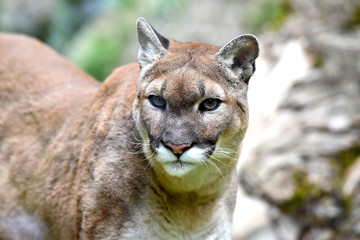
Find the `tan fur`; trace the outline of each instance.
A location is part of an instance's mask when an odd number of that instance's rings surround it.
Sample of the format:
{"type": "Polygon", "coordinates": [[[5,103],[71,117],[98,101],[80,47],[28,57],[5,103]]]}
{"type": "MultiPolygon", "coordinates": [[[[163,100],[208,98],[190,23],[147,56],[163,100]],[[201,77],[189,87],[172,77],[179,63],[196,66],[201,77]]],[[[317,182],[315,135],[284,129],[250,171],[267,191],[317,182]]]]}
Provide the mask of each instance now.
{"type": "Polygon", "coordinates": [[[141,69],[138,64],[131,64],[118,68],[101,85],[50,49],[34,39],[17,35],[0,34],[0,239],[16,239],[15,231],[24,236],[30,232],[42,231],[30,239],[228,239],[231,235],[231,217],[234,205],[236,188],[234,171],[240,143],[246,130],[248,115],[246,99],[247,84],[242,83],[235,85],[226,79],[226,73],[217,62],[215,55],[221,48],[204,44],[171,42],[166,55],[156,59],[151,66],[141,69]],[[166,131],[177,131],[174,136],[182,136],[195,133],[198,147],[210,139],[216,141],[216,145],[233,150],[223,155],[215,150],[218,159],[211,164],[201,164],[184,176],[171,176],[161,165],[150,148],[149,136],[160,138],[166,131]],[[224,94],[223,102],[217,115],[213,113],[200,115],[192,110],[201,101],[200,82],[209,91],[224,94]],[[146,91],[156,91],[163,85],[163,94],[172,110],[165,118],[159,110],[149,105],[146,91]]]}

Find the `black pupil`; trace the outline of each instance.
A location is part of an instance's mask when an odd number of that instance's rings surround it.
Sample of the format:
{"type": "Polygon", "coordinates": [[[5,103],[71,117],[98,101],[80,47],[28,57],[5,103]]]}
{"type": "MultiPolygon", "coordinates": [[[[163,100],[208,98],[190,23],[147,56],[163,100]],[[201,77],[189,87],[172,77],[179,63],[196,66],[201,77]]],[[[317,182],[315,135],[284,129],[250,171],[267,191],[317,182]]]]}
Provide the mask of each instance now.
{"type": "Polygon", "coordinates": [[[205,107],[209,109],[212,109],[216,107],[217,103],[218,102],[214,99],[207,99],[205,103],[205,107]]]}
{"type": "Polygon", "coordinates": [[[164,99],[162,97],[156,96],[154,100],[156,104],[156,105],[161,106],[164,104],[164,99]]]}
{"type": "Polygon", "coordinates": [[[158,108],[164,108],[166,104],[166,103],[165,99],[159,96],[151,96],[149,99],[152,105],[158,108]]]}

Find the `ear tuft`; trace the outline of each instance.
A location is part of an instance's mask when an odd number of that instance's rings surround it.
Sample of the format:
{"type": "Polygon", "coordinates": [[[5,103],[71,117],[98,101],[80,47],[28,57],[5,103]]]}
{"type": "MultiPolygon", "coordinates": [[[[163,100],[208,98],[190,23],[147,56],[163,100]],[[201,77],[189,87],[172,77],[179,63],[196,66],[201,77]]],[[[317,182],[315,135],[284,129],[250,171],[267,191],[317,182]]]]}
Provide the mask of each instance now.
{"type": "Polygon", "coordinates": [[[215,55],[217,59],[226,70],[231,73],[231,75],[238,79],[242,80],[247,83],[255,70],[255,60],[259,54],[259,45],[256,37],[250,34],[246,34],[233,39],[222,47],[215,55]]]}
{"type": "Polygon", "coordinates": [[[141,67],[151,64],[156,60],[166,54],[169,44],[169,40],[162,36],[143,18],[139,18],[137,21],[137,27],[138,39],[140,46],[138,53],[138,60],[141,67]]]}

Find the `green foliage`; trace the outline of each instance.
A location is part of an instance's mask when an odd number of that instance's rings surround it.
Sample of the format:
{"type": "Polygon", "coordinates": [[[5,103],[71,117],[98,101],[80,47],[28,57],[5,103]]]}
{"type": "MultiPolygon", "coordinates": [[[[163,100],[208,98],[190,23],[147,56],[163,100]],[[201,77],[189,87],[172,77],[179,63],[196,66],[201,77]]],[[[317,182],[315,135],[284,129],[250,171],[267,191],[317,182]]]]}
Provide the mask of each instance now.
{"type": "MultiPolygon", "coordinates": [[[[189,0],[56,0],[47,5],[46,9],[39,16],[29,19],[29,28],[26,24],[19,25],[15,17],[9,19],[16,24],[8,24],[6,28],[2,26],[2,5],[4,0],[0,0],[0,31],[22,32],[35,37],[49,45],[85,71],[99,80],[104,80],[112,71],[115,67],[131,62],[136,61],[137,50],[136,31],[135,25],[137,18],[141,16],[146,18],[151,22],[156,24],[156,19],[166,23],[167,19],[172,19],[183,12],[189,0]]],[[[23,12],[19,13],[20,14],[33,16],[28,12],[33,10],[24,7],[23,12]]],[[[32,0],[34,5],[36,1],[32,0]]],[[[5,0],[10,2],[13,0],[5,0]]]]}
{"type": "Polygon", "coordinates": [[[115,36],[98,33],[94,33],[94,35],[86,41],[81,41],[81,45],[77,50],[76,54],[73,54],[71,60],[82,69],[97,79],[102,81],[111,71],[114,67],[118,60],[118,56],[124,51],[124,46],[118,42],[122,42],[121,37],[115,40],[115,36]]]}
{"type": "Polygon", "coordinates": [[[351,204],[350,199],[342,195],[340,189],[337,185],[336,179],[334,179],[334,188],[330,189],[324,189],[315,183],[311,182],[308,178],[308,174],[305,170],[297,169],[293,173],[293,178],[296,188],[292,196],[284,201],[279,203],[278,206],[283,213],[288,214],[296,218],[299,223],[304,226],[312,225],[313,226],[322,226],[331,225],[340,220],[346,218],[351,210],[351,204]],[[341,209],[341,212],[335,216],[319,214],[314,213],[315,209],[325,205],[327,201],[332,201],[333,204],[341,209]]]}
{"type": "MultiPolygon", "coordinates": [[[[131,47],[136,43],[136,32],[135,23],[138,17],[142,16],[150,19],[155,18],[160,18],[165,19],[176,13],[179,14],[184,7],[187,0],[174,0],[170,1],[162,0],[151,0],[147,1],[135,0],[119,0],[121,1],[108,0],[105,5],[104,12],[92,21],[86,24],[65,50],[65,55],[78,66],[97,79],[101,81],[110,74],[113,69],[120,65],[137,60],[133,58],[126,57],[126,50],[131,47]]],[[[132,56],[136,57],[137,53],[135,49],[132,56]]]]}
{"type": "Polygon", "coordinates": [[[303,208],[307,201],[321,197],[324,193],[313,183],[312,183],[308,180],[306,172],[300,169],[296,169],[293,173],[293,178],[296,188],[292,197],[280,203],[279,208],[285,213],[290,213],[295,211],[299,211],[299,209],[303,208]]]}
{"type": "Polygon", "coordinates": [[[355,145],[347,149],[346,149],[337,154],[337,155],[334,160],[336,165],[338,169],[338,174],[340,179],[343,180],[343,179],[345,175],[348,170],[360,156],[360,145],[355,145]]]}
{"type": "Polygon", "coordinates": [[[257,5],[254,4],[249,10],[246,15],[244,20],[247,25],[256,30],[268,30],[266,29],[274,30],[278,30],[282,26],[285,21],[287,17],[293,10],[291,4],[288,0],[260,0],[257,5]]]}
{"type": "Polygon", "coordinates": [[[76,33],[76,32],[81,26],[82,22],[79,18],[79,9],[78,11],[79,6],[67,0],[65,1],[59,1],[55,6],[46,27],[43,31],[47,35],[43,37],[45,41],[49,44],[54,48],[61,51],[66,45],[68,40],[72,38],[72,34],[76,33]]]}
{"type": "MultiPolygon", "coordinates": [[[[355,145],[347,149],[343,150],[334,157],[334,169],[337,173],[333,180],[333,184],[338,190],[334,189],[330,191],[326,191],[320,188],[316,184],[309,181],[307,173],[304,170],[298,169],[293,170],[292,179],[296,187],[292,196],[284,201],[279,203],[279,207],[284,213],[293,215],[304,214],[309,206],[316,202],[321,202],[321,200],[331,196],[337,200],[339,205],[344,209],[344,218],[351,210],[351,199],[348,197],[340,193],[340,190],[345,176],[348,170],[360,156],[360,145],[355,145]]],[[[317,224],[322,222],[322,219],[312,219],[313,223],[317,224]]]]}
{"type": "Polygon", "coordinates": [[[360,26],[360,4],[357,6],[356,6],[353,12],[352,17],[352,23],[357,26],[360,26]]]}
{"type": "Polygon", "coordinates": [[[344,27],[344,29],[350,31],[354,29],[355,28],[360,26],[360,2],[359,4],[355,6],[351,15],[348,22],[345,23],[343,27],[344,27]]]}

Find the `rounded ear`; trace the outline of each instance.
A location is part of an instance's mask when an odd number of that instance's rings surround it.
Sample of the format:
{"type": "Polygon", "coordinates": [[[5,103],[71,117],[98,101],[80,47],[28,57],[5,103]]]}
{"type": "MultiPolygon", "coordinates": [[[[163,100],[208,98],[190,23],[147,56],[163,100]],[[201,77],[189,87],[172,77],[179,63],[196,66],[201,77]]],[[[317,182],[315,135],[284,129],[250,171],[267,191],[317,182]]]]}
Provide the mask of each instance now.
{"type": "Polygon", "coordinates": [[[165,55],[167,51],[169,44],[169,40],[162,36],[143,18],[139,18],[137,21],[137,27],[138,39],[140,46],[138,53],[138,60],[141,68],[153,63],[157,59],[165,55]]]}
{"type": "Polygon", "coordinates": [[[247,35],[242,35],[233,39],[222,47],[219,51],[215,54],[216,58],[227,71],[233,76],[235,75],[237,79],[245,81],[247,83],[255,70],[255,60],[259,54],[259,44],[256,37],[250,34],[245,34],[247,35]]]}

